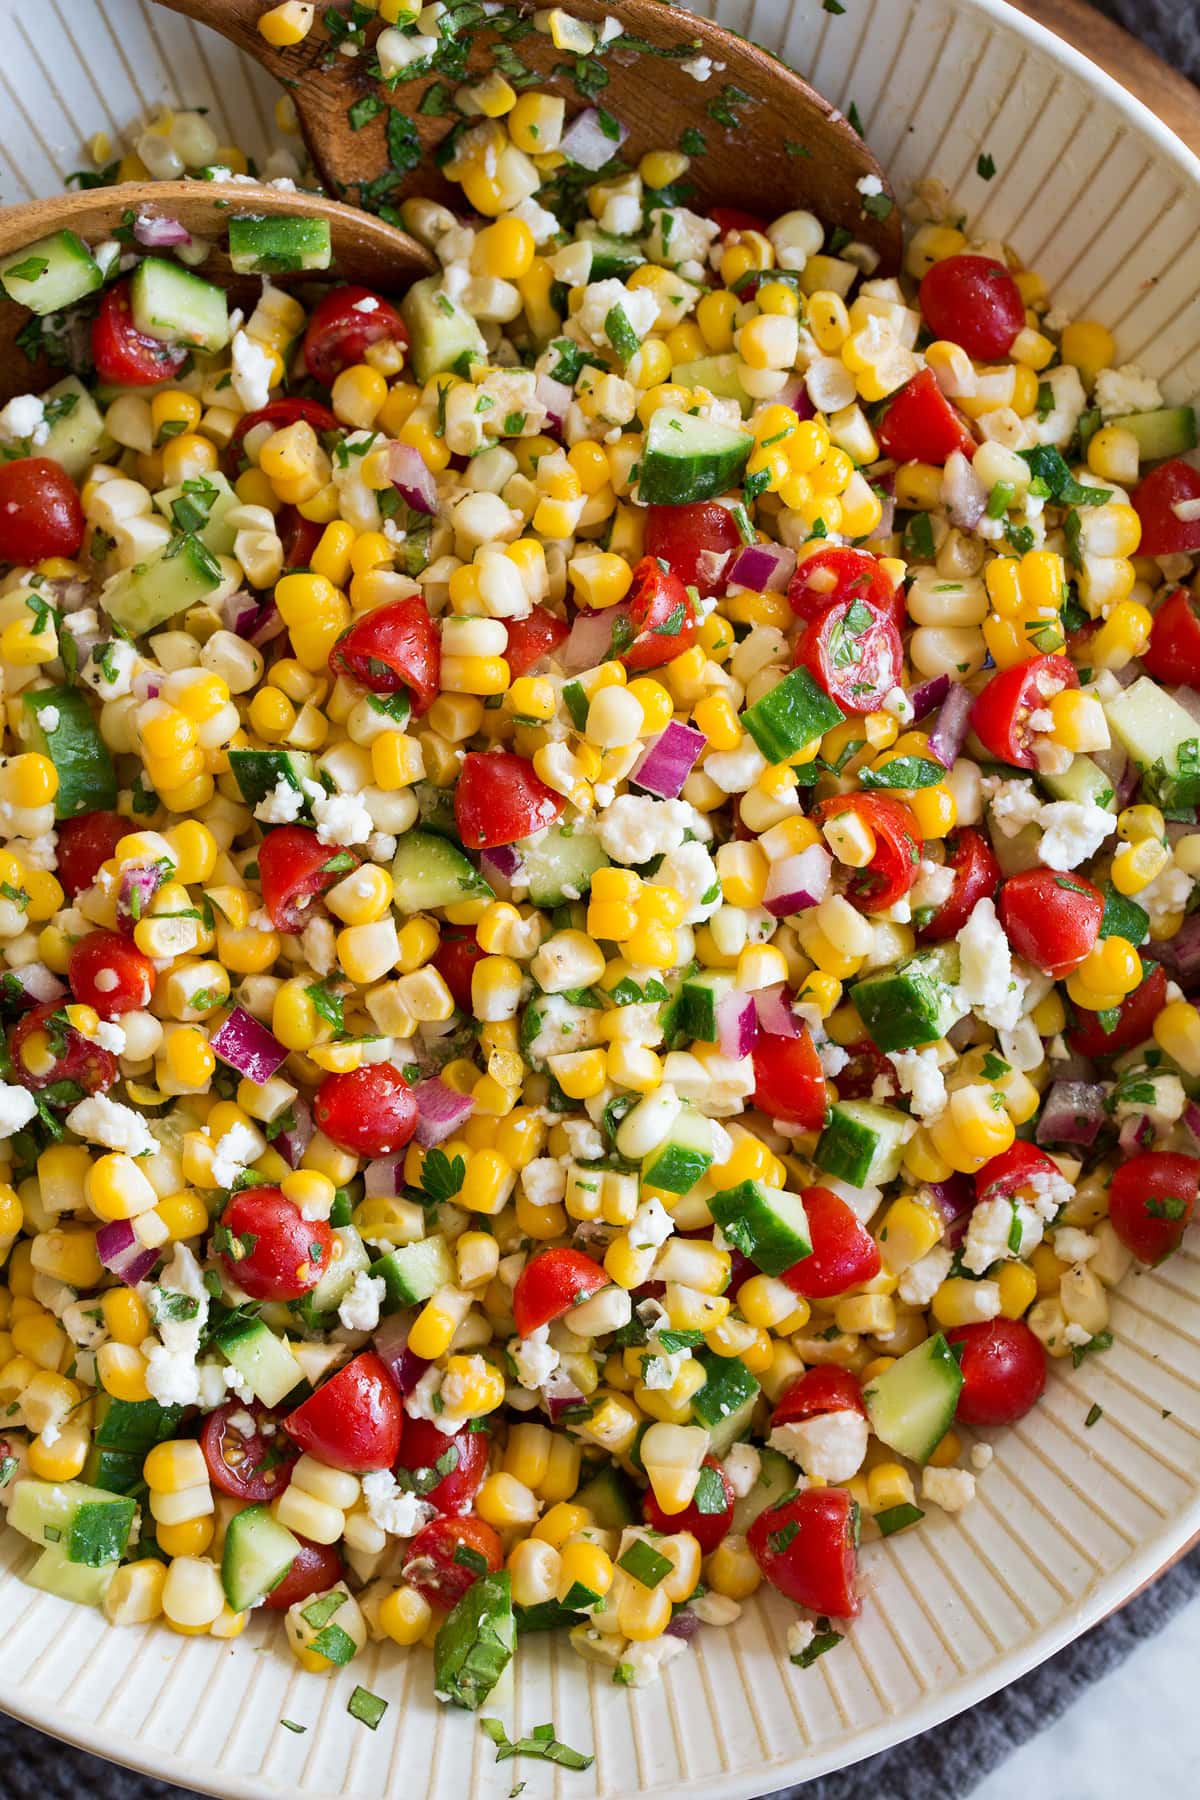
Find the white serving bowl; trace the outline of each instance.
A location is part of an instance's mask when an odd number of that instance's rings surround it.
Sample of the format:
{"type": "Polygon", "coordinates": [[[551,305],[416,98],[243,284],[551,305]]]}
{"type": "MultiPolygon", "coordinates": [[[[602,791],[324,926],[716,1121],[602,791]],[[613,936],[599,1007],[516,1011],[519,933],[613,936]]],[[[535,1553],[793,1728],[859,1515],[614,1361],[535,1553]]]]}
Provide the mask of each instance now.
{"type": "MultiPolygon", "coordinates": [[[[1019,1427],[995,1435],[996,1456],[964,1516],[929,1515],[920,1529],[864,1552],[865,1609],[842,1645],[805,1672],[788,1665],[783,1640],[793,1609],[772,1595],[752,1601],[733,1630],[704,1629],[656,1688],[632,1693],[581,1663],[562,1641],[523,1642],[512,1684],[491,1702],[513,1737],[550,1718],[566,1741],[597,1755],[588,1773],[501,1763],[471,1717],[434,1702],[429,1653],[375,1647],[331,1680],[303,1673],[283,1644],[279,1619],[257,1622],[235,1643],[173,1637],[165,1628],[111,1630],[98,1614],[24,1587],[17,1574],[30,1560],[15,1534],[0,1534],[0,1706],[45,1730],[179,1784],[231,1796],[373,1800],[402,1791],[411,1800],[503,1800],[517,1778],[558,1800],[688,1793],[692,1800],[732,1800],[819,1775],[930,1727],[1017,1677],[1115,1607],[1200,1529],[1200,1270],[1191,1247],[1158,1272],[1133,1275],[1113,1301],[1114,1348],[1073,1371],[1056,1364],[1045,1400],[1019,1427]],[[345,1702],[359,1682],[391,1703],[375,1734],[347,1716],[345,1702]],[[284,1717],[307,1726],[304,1736],[279,1728],[284,1717]],[[1084,1429],[1093,1402],[1104,1416],[1084,1429]]],[[[1009,240],[1047,279],[1057,306],[1103,319],[1117,334],[1121,360],[1138,361],[1176,402],[1200,393],[1200,309],[1194,274],[1200,215],[1200,163],[1104,73],[999,0],[853,0],[841,16],[805,0],[720,0],[703,8],[792,62],[844,110],[854,101],[872,145],[902,193],[920,175],[940,175],[982,232],[1009,240]],[[975,173],[983,151],[997,164],[991,183],[975,173]]],[[[155,105],[208,105],[219,135],[263,157],[275,143],[272,85],[217,38],[141,0],[2,0],[0,194],[9,202],[56,191],[94,130],[118,132],[155,105]]]]}

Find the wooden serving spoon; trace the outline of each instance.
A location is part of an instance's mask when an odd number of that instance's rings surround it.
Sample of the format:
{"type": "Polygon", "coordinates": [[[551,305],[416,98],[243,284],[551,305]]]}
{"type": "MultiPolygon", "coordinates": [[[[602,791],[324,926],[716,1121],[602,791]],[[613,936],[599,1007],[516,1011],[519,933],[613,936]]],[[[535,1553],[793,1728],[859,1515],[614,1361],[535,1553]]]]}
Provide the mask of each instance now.
{"type": "Polygon", "coordinates": [[[489,17],[470,0],[456,0],[440,21],[446,43],[446,20],[460,20],[461,74],[435,69],[389,88],[371,69],[382,25],[377,16],[355,30],[344,0],[318,14],[308,38],[292,49],[272,48],[256,27],[273,0],[157,0],[171,9],[214,28],[257,60],[290,90],[313,163],[332,192],[371,207],[420,194],[462,205],[462,190],[442,177],[432,157],[460,119],[448,100],[455,87],[499,68],[536,75],[536,86],[566,98],[569,118],[589,104],[602,106],[630,131],[620,154],[632,167],[649,148],[676,148],[686,132],[701,134],[689,173],[704,201],[771,217],[803,207],[878,251],[881,274],[895,274],[901,263],[901,220],[883,172],[857,132],[833,106],[777,58],[714,23],[659,0],[563,0],[563,12],[599,30],[615,18],[625,34],[591,56],[556,48],[550,36],[534,29],[531,0],[516,0],[489,17]],[[864,195],[859,183],[872,176],[882,191],[864,195]],[[332,36],[326,21],[331,14],[345,23],[332,36]],[[353,44],[358,53],[347,57],[339,47],[353,44]]]}
{"type": "MultiPolygon", "coordinates": [[[[81,193],[71,193],[0,210],[0,259],[62,229],[70,229],[92,246],[111,236],[137,215],[176,219],[194,236],[214,243],[197,273],[224,286],[235,303],[252,310],[261,286],[260,276],[234,274],[225,243],[229,217],[238,214],[323,220],[329,224],[333,256],[330,270],[275,274],[271,279],[283,286],[331,280],[354,282],[386,293],[400,290],[437,267],[434,257],[414,239],[371,214],[320,195],[244,183],[189,181],[128,183],[81,193]]],[[[30,360],[16,341],[32,317],[25,308],[5,298],[0,305],[0,401],[55,379],[55,369],[44,359],[30,360]]]]}

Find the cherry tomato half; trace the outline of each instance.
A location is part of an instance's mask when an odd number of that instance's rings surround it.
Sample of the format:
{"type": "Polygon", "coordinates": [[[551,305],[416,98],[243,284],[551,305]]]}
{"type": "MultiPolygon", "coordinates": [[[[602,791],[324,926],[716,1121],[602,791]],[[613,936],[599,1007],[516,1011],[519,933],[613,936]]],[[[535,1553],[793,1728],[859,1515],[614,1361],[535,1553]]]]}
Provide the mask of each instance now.
{"type": "Polygon", "coordinates": [[[742,543],[741,533],[731,511],[717,502],[699,502],[680,506],[654,505],[646,510],[644,545],[646,555],[666,562],[671,572],[684,584],[697,587],[703,596],[723,590],[723,571],[731,555],[742,543]]]}
{"type": "Polygon", "coordinates": [[[861,598],[891,620],[898,630],[903,630],[908,620],[903,590],[896,587],[876,557],[863,550],[834,545],[820,548],[799,563],[788,589],[787,598],[797,616],[807,619],[817,618],[829,605],[861,598]]]}
{"type": "Polygon", "coordinates": [[[998,916],[1013,949],[1030,963],[1056,979],[1066,976],[1086,959],[1098,939],[1105,906],[1104,896],[1082,876],[1040,868],[1023,871],[1006,880],[1001,891],[998,916]]]}
{"type": "Polygon", "coordinates": [[[222,1215],[213,1242],[221,1244],[220,1258],[230,1275],[253,1299],[279,1301],[295,1299],[312,1290],[328,1271],[332,1258],[333,1235],[326,1220],[305,1220],[296,1206],[276,1187],[239,1189],[231,1198],[222,1215]]]}
{"type": "MultiPolygon", "coordinates": [[[[49,1002],[27,1012],[11,1030],[9,1049],[13,1077],[34,1092],[68,1082],[86,1094],[105,1093],[113,1084],[118,1074],[118,1062],[110,1051],[88,1041],[64,1019],[61,1003],[49,1002]],[[48,1053],[54,1059],[49,1066],[43,1066],[48,1053]]],[[[79,1096],[64,1093],[54,1104],[69,1108],[79,1096]]]]}
{"type": "Polygon", "coordinates": [[[1143,666],[1155,679],[1163,683],[1195,685],[1200,679],[1200,600],[1185,587],[1180,586],[1172,590],[1155,615],[1148,646],[1142,654],[1143,666]]]}
{"type": "Polygon", "coordinates": [[[470,849],[484,849],[512,843],[558,820],[565,807],[565,799],[541,780],[530,761],[512,752],[501,751],[488,753],[470,752],[464,758],[454,796],[455,817],[463,844],[470,849]]]}
{"type": "Polygon", "coordinates": [[[934,264],[922,279],[919,294],[920,309],[934,337],[960,344],[971,357],[984,362],[1006,356],[1025,324],[1025,306],[1013,277],[1003,263],[983,256],[964,254],[948,257],[934,264]]]}
{"type": "Polygon", "coordinates": [[[854,1372],[830,1365],[819,1365],[808,1369],[786,1388],[776,1404],[769,1421],[772,1428],[837,1411],[853,1411],[866,1416],[861,1383],[854,1372]]]}
{"type": "Polygon", "coordinates": [[[504,656],[512,681],[527,673],[567,639],[569,632],[568,624],[543,605],[536,605],[525,619],[505,620],[507,642],[504,656]]]}
{"type": "Polygon", "coordinates": [[[1011,1425],[1026,1415],[1041,1397],[1046,1381],[1047,1355],[1040,1341],[1024,1321],[998,1317],[986,1322],[970,1323],[945,1332],[950,1345],[963,1345],[960,1364],[963,1380],[956,1407],[956,1419],[973,1426],[1011,1425]]]}
{"type": "Polygon", "coordinates": [[[141,332],[133,322],[130,294],[131,278],[127,276],[104,291],[91,331],[91,346],[97,377],[101,382],[124,386],[144,386],[157,384],[177,374],[190,353],[185,345],[170,345],[141,332]]]}
{"type": "Polygon", "coordinates": [[[610,1284],[610,1277],[592,1258],[579,1251],[564,1248],[547,1250],[532,1257],[521,1271],[513,1291],[513,1316],[519,1336],[523,1338],[559,1317],[600,1289],[610,1284]]]}
{"type": "Polygon", "coordinates": [[[780,1278],[795,1292],[807,1298],[826,1298],[873,1279],[879,1272],[881,1263],[878,1245],[848,1204],[830,1190],[816,1185],[801,1192],[812,1252],[785,1271],[780,1278]]]}
{"type": "Polygon", "coordinates": [[[102,864],[113,857],[117,845],[130,831],[129,821],[115,812],[98,811],[79,814],[72,818],[59,821],[56,827],[58,835],[56,875],[67,896],[73,898],[84,889],[94,884],[102,864]]]}
{"type": "Polygon", "coordinates": [[[877,429],[879,440],[885,454],[899,462],[915,460],[943,464],[955,450],[971,459],[978,447],[966,420],[943,395],[931,370],[923,369],[900,389],[890,401],[877,429]]]}
{"type": "Polygon", "coordinates": [[[426,1419],[407,1418],[398,1463],[417,1477],[419,1496],[443,1514],[458,1515],[468,1510],[487,1471],[491,1441],[487,1431],[464,1428],[454,1435],[443,1433],[426,1419]]]}
{"type": "Polygon", "coordinates": [[[1065,655],[1042,655],[995,673],[976,699],[971,712],[970,726],[992,756],[1014,766],[1031,769],[1037,767],[1033,736],[1028,725],[1031,713],[1045,710],[1053,692],[1080,686],[1078,673],[1073,663],[1065,655]]]}
{"type": "Polygon", "coordinates": [[[102,1020],[111,1021],[125,1013],[146,1009],[154,990],[157,978],[154,962],[118,931],[94,930],[76,942],[69,952],[67,978],[76,1000],[93,1008],[102,1020]]]}
{"type": "Polygon", "coordinates": [[[479,944],[474,929],[443,926],[442,936],[433,964],[445,982],[459,1010],[468,1014],[472,1013],[471,981],[474,967],[486,954],[479,944]]]}
{"type": "Polygon", "coordinates": [[[654,1530],[666,1534],[688,1531],[697,1539],[702,1555],[708,1555],[725,1538],[731,1527],[736,1496],[731,1482],[723,1466],[715,1457],[709,1455],[704,1458],[702,1469],[712,1471],[712,1475],[706,1478],[702,1475],[698,1495],[682,1512],[668,1514],[663,1511],[651,1489],[646,1490],[642,1505],[644,1522],[654,1530]]]}
{"type": "Polygon", "coordinates": [[[1141,1263],[1157,1265],[1178,1248],[1192,1216],[1200,1183],[1200,1158],[1164,1152],[1149,1152],[1133,1156],[1116,1168],[1109,1194],[1109,1216],[1117,1236],[1141,1263]]]}
{"type": "Polygon", "coordinates": [[[284,572],[308,568],[325,529],[320,523],[306,519],[293,505],[283,505],[275,517],[275,531],[281,540],[284,572]]]}
{"type": "Polygon", "coordinates": [[[277,430],[301,421],[310,425],[315,433],[340,432],[343,428],[340,422],[329,409],[316,401],[301,397],[280,397],[253,411],[242,416],[235,427],[230,440],[227,455],[236,465],[244,437],[258,425],[269,424],[277,430]]]}
{"type": "Polygon", "coordinates": [[[814,810],[811,818],[819,825],[848,811],[857,814],[870,828],[876,838],[876,853],[867,867],[853,872],[846,896],[860,910],[870,913],[886,911],[909,891],[917,878],[921,857],[921,836],[915,820],[906,806],[887,795],[854,793],[823,800],[814,810]]]}
{"type": "Polygon", "coordinates": [[[405,1147],[413,1137],[417,1122],[417,1103],[411,1088],[399,1069],[389,1062],[380,1062],[345,1073],[329,1074],[323,1079],[314,1099],[314,1117],[319,1128],[339,1147],[367,1157],[387,1156],[405,1147]]]}
{"type": "Polygon", "coordinates": [[[1078,1053],[1092,1058],[1108,1056],[1145,1042],[1151,1035],[1154,1020],[1166,1002],[1167,978],[1162,965],[1152,965],[1139,987],[1125,998],[1110,1029],[1105,1030],[1105,1016],[1075,1007],[1075,1024],[1067,1033],[1068,1045],[1078,1053]]]}
{"type": "Polygon", "coordinates": [[[1200,549],[1200,517],[1180,518],[1174,507],[1184,502],[1200,500],[1200,471],[1180,459],[1173,459],[1156,468],[1141,481],[1131,495],[1132,503],[1139,516],[1142,526],[1139,553],[1144,556],[1160,556],[1176,554],[1193,554],[1200,549]]]}
{"type": "Polygon", "coordinates": [[[0,463],[0,563],[32,565],[51,557],[75,558],[82,546],[85,522],[79,494],[72,480],[59,463],[47,457],[26,457],[0,463]]]}
{"type": "Polygon", "coordinates": [[[895,1070],[889,1059],[870,1040],[861,1040],[845,1047],[849,1059],[835,1077],[839,1099],[871,1099],[873,1091],[881,1080],[885,1080],[890,1088],[889,1098],[898,1097],[900,1090],[895,1070]]]}
{"type": "Polygon", "coordinates": [[[319,1545],[303,1537],[298,1537],[300,1548],[282,1579],[264,1598],[264,1604],[270,1610],[285,1611],[294,1604],[326,1591],[343,1578],[344,1566],[336,1545],[319,1545]]]}
{"type": "Polygon", "coordinates": [[[631,626],[635,634],[632,642],[619,655],[628,670],[640,672],[664,665],[689,648],[695,641],[698,622],[693,602],[679,576],[664,568],[654,556],[645,556],[634,566],[631,585],[626,598],[631,626]]]}
{"type": "Polygon", "coordinates": [[[919,931],[925,941],[943,941],[956,935],[970,916],[979,899],[994,896],[1000,875],[999,865],[986,838],[974,827],[963,827],[944,839],[945,865],[955,872],[955,884],[948,898],[919,931]]]}
{"type": "Polygon", "coordinates": [[[826,1109],[825,1076],[808,1028],[802,1026],[796,1039],[759,1034],[752,1051],[755,1085],[752,1104],[769,1117],[801,1125],[805,1129],[821,1129],[826,1109]]]}
{"type": "Polygon", "coordinates": [[[289,1483],[298,1454],[291,1442],[280,1433],[274,1414],[255,1398],[249,1401],[236,1400],[221,1406],[206,1417],[199,1440],[213,1486],[236,1499],[249,1503],[264,1503],[282,1493],[289,1483]],[[245,1430],[245,1420],[252,1420],[252,1429],[245,1430]]]}
{"type": "Polygon", "coordinates": [[[1013,1199],[1035,1177],[1053,1177],[1056,1181],[1061,1179],[1057,1166],[1046,1152],[1023,1140],[1017,1140],[1005,1151],[985,1163],[974,1175],[976,1204],[997,1199],[1013,1199]]]}
{"type": "Polygon", "coordinates": [[[285,1431],[306,1451],[330,1466],[354,1473],[393,1467],[399,1452],[405,1418],[402,1400],[381,1359],[372,1352],[362,1352],[335,1374],[283,1421],[285,1431]]]}
{"type": "Polygon", "coordinates": [[[482,1574],[497,1571],[503,1564],[503,1547],[498,1533],[483,1520],[473,1515],[468,1517],[443,1516],[429,1522],[413,1538],[408,1546],[401,1572],[403,1579],[418,1590],[433,1607],[451,1610],[482,1574]]]}
{"type": "Polygon", "coordinates": [[[388,300],[364,287],[348,285],[330,290],[310,313],[304,341],[305,363],[309,373],[322,386],[330,388],[338,374],[345,368],[362,362],[364,351],[372,344],[390,340],[406,349],[409,341],[408,330],[400,314],[388,300]]]}
{"type": "Polygon", "coordinates": [[[423,598],[417,596],[376,607],[351,624],[330,652],[329,665],[335,678],[341,672],[377,693],[409,692],[414,717],[423,714],[438,696],[440,677],[440,638],[423,598]]]}
{"type": "Polygon", "coordinates": [[[341,846],[322,844],[314,830],[289,823],[272,828],[264,838],[258,853],[259,874],[265,908],[278,932],[300,933],[316,914],[311,901],[341,879],[360,860],[358,852],[341,846]]]}
{"type": "Polygon", "coordinates": [[[856,1618],[861,1608],[856,1591],[857,1559],[854,1503],[845,1488],[806,1489],[765,1510],[751,1525],[748,1534],[749,1546],[764,1576],[780,1593],[817,1613],[833,1617],[856,1618]]]}
{"type": "Polygon", "coordinates": [[[806,666],[820,686],[848,714],[863,714],[878,710],[887,694],[901,683],[903,671],[903,646],[891,614],[880,611],[867,600],[856,598],[829,605],[809,622],[794,648],[793,666],[806,666]]]}

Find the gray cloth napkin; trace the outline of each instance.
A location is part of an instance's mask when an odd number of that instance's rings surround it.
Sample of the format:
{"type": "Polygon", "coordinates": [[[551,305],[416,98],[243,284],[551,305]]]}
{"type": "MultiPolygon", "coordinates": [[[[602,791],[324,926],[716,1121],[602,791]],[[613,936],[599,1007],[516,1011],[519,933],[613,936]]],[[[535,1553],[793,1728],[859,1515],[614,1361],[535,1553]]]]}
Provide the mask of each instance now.
{"type": "Polygon", "coordinates": [[[1173,67],[1200,84],[1200,10],[1193,0],[1094,0],[1100,9],[1146,43],[1173,67]]]}

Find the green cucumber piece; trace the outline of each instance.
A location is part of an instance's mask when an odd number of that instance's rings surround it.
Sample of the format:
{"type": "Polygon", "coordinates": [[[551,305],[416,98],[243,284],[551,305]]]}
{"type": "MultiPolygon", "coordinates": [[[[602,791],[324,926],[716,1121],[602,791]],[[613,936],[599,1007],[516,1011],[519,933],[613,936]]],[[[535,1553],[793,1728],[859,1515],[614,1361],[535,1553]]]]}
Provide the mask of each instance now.
{"type": "Polygon", "coordinates": [[[115,1561],[94,1566],[70,1561],[61,1544],[54,1543],[46,1545],[31,1570],[23,1577],[29,1585],[75,1604],[101,1606],[119,1566],[115,1561]]]}
{"type": "Polygon", "coordinates": [[[420,913],[470,900],[493,897],[493,891],[459,847],[442,836],[414,828],[401,837],[392,865],[394,903],[399,911],[406,914],[420,913]]]}
{"type": "Polygon", "coordinates": [[[589,893],[593,875],[601,868],[609,866],[609,860],[597,837],[583,825],[569,826],[553,825],[535,838],[518,842],[515,847],[521,856],[523,875],[532,905],[552,907],[585,897],[589,893]]]}
{"type": "Polygon", "coordinates": [[[1060,774],[1040,773],[1038,779],[1055,800],[1095,805],[1115,813],[1117,809],[1115,791],[1111,781],[1091,758],[1083,754],[1075,754],[1068,768],[1060,774]]]}
{"type": "Polygon", "coordinates": [[[236,531],[225,522],[227,514],[242,503],[223,474],[216,471],[160,491],[154,495],[156,507],[177,530],[193,531],[202,544],[216,556],[233,554],[236,531]]]}
{"type": "Polygon", "coordinates": [[[746,433],[686,413],[679,408],[666,406],[655,410],[646,432],[639,475],[638,498],[642,504],[683,505],[714,498],[740,483],[753,441],[746,433]]]}
{"type": "Polygon", "coordinates": [[[694,1421],[708,1429],[710,1436],[710,1453],[719,1457],[746,1432],[761,1390],[757,1379],[739,1358],[722,1358],[706,1348],[693,1353],[706,1372],[707,1380],[692,1398],[692,1413],[694,1421]]]}
{"type": "Polygon", "coordinates": [[[751,1490],[735,1501],[730,1530],[744,1536],[756,1518],[794,1491],[797,1481],[796,1465],[780,1453],[765,1446],[759,1448],[760,1472],[751,1490]]]}
{"type": "Polygon", "coordinates": [[[1131,432],[1139,442],[1139,460],[1149,462],[1183,455],[1197,447],[1197,415],[1194,405],[1184,405],[1157,409],[1149,412],[1110,418],[1105,423],[1131,432]]]}
{"type": "Polygon", "coordinates": [[[278,750],[269,751],[230,749],[229,754],[230,767],[246,805],[252,809],[272,793],[281,780],[296,789],[304,797],[303,810],[307,816],[309,804],[303,785],[304,780],[314,780],[313,757],[307,753],[278,750]]]}
{"type": "Polygon", "coordinates": [[[57,461],[77,483],[97,460],[104,460],[100,452],[111,445],[101,414],[92,397],[77,377],[71,375],[48,389],[44,397],[49,434],[36,453],[57,461]]]}
{"type": "Polygon", "coordinates": [[[868,1101],[848,1100],[834,1105],[817,1144],[813,1159],[817,1167],[857,1188],[885,1185],[898,1174],[906,1140],[911,1133],[911,1119],[896,1109],[868,1101]]]}
{"type": "Polygon", "coordinates": [[[230,219],[228,235],[230,261],[237,274],[276,274],[329,268],[332,261],[330,228],[327,220],[303,218],[268,218],[236,217],[230,219]]]}
{"type": "Polygon", "coordinates": [[[228,1523],[222,1559],[221,1578],[227,1601],[234,1612],[242,1612],[256,1605],[282,1581],[302,1546],[290,1530],[276,1522],[265,1503],[248,1507],[234,1515],[228,1523]]]}
{"type": "Polygon", "coordinates": [[[689,1193],[714,1162],[711,1121],[688,1102],[684,1102],[667,1135],[660,1144],[643,1159],[641,1179],[644,1184],[680,1195],[689,1193]]]}
{"type": "Polygon", "coordinates": [[[883,1442],[918,1464],[924,1465],[952,1424],[963,1377],[958,1363],[944,1336],[938,1333],[919,1344],[873,1380],[863,1396],[872,1429],[883,1442]]]}
{"type": "Polygon", "coordinates": [[[183,345],[212,354],[218,353],[230,340],[228,303],[225,291],[174,262],[148,256],[135,268],[130,287],[130,303],[134,325],[144,334],[169,345],[183,345]]]}
{"type": "Polygon", "coordinates": [[[7,1514],[9,1526],[40,1546],[55,1545],[68,1560],[93,1566],[105,1561],[118,1562],[126,1544],[136,1508],[133,1498],[72,1480],[52,1483],[26,1476],[14,1484],[7,1514]]]}
{"type": "Polygon", "coordinates": [[[512,1659],[516,1637],[509,1571],[502,1570],[486,1574],[474,1581],[446,1619],[437,1634],[434,1649],[434,1693],[451,1703],[468,1710],[476,1710],[491,1692],[512,1659]]]}
{"type": "Polygon", "coordinates": [[[743,712],[741,722],[769,763],[785,762],[802,748],[842,721],[844,716],[840,708],[817,684],[808,670],[802,666],[791,671],[786,677],[743,712]]]}
{"type": "Polygon", "coordinates": [[[22,719],[20,725],[21,739],[53,761],[59,783],[55,801],[55,817],[62,820],[92,811],[114,808],[117,800],[117,783],[114,765],[83,691],[65,686],[26,692],[21,698],[22,719]]]}
{"type": "Polygon", "coordinates": [[[747,1180],[734,1187],[711,1195],[708,1202],[711,1213],[727,1239],[767,1275],[778,1276],[811,1253],[812,1246],[803,1202],[797,1194],[771,1188],[756,1180],[747,1180]]]}
{"type": "Polygon", "coordinates": [[[382,1306],[384,1312],[396,1311],[404,1306],[423,1302],[441,1287],[453,1284],[455,1277],[455,1264],[444,1235],[436,1234],[390,1251],[370,1265],[371,1277],[384,1279],[387,1290],[382,1306]]]}
{"type": "Polygon", "coordinates": [[[105,1449],[94,1444],[89,1451],[83,1470],[83,1478],[91,1485],[112,1493],[134,1495],[144,1493],[146,1486],[143,1474],[143,1455],[105,1449]]]}
{"type": "Polygon", "coordinates": [[[956,945],[948,942],[918,952],[892,970],[885,970],[859,981],[852,990],[853,1001],[873,1042],[884,1052],[913,1048],[940,1040],[969,1009],[958,999],[959,955],[956,945]]]}
{"type": "Polygon", "coordinates": [[[732,993],[734,986],[734,976],[720,971],[702,970],[685,975],[680,992],[678,1009],[675,1016],[679,1028],[693,1038],[712,1043],[718,1040],[717,1012],[721,1001],[732,993]]]}
{"type": "Polygon", "coordinates": [[[121,571],[107,584],[101,595],[101,606],[108,617],[132,636],[142,635],[173,616],[207,599],[223,580],[221,568],[205,544],[194,533],[186,533],[173,541],[159,559],[121,571]]]}
{"type": "Polygon", "coordinates": [[[1103,705],[1111,729],[1141,773],[1147,796],[1166,809],[1186,809],[1200,804],[1200,724],[1152,678],[1143,676],[1103,705]]]}
{"type": "Polygon", "coordinates": [[[101,288],[104,276],[86,244],[74,231],[63,230],[33,242],[0,261],[0,284],[9,298],[38,315],[50,314],[72,305],[101,288]]]}
{"type": "Polygon", "coordinates": [[[716,397],[734,399],[738,401],[743,417],[748,417],[754,404],[737,374],[740,358],[731,353],[704,357],[674,366],[671,379],[690,389],[701,385],[716,397]]]}
{"type": "Polygon", "coordinates": [[[585,1507],[593,1516],[599,1529],[620,1531],[640,1520],[641,1515],[639,1497],[627,1477],[614,1465],[607,1465],[579,1489],[573,1499],[573,1503],[585,1507]]]}
{"type": "Polygon", "coordinates": [[[235,1314],[223,1323],[213,1335],[213,1342],[234,1368],[238,1370],[257,1398],[267,1407],[277,1407],[304,1379],[303,1370],[286,1344],[257,1319],[249,1319],[235,1314]]]}
{"type": "Polygon", "coordinates": [[[473,318],[456,304],[446,292],[442,276],[432,276],[414,283],[401,302],[400,310],[410,336],[409,359],[416,380],[423,383],[438,373],[450,370],[465,356],[472,360],[486,360],[487,350],[480,328],[473,318]]]}
{"type": "Polygon", "coordinates": [[[595,282],[612,278],[624,279],[644,263],[645,257],[640,243],[635,239],[604,231],[596,221],[585,220],[576,227],[576,238],[589,244],[593,253],[587,282],[595,282]]]}

